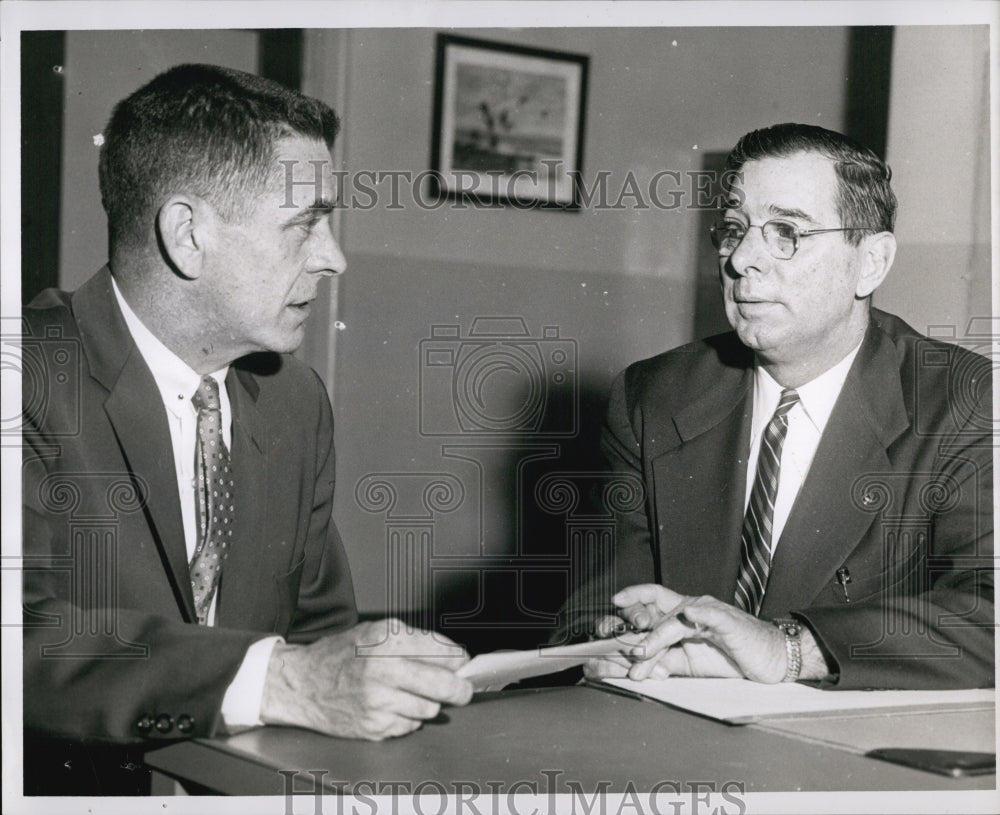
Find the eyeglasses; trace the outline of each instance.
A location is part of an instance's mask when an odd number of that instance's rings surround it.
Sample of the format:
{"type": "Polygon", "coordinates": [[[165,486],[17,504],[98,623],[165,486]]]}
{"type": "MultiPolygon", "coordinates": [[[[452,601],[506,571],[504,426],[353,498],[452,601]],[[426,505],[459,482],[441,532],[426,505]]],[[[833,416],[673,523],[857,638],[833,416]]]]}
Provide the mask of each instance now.
{"type": "Polygon", "coordinates": [[[790,259],[796,252],[801,238],[824,233],[864,230],[874,230],[874,227],[855,227],[800,230],[790,222],[778,220],[769,221],[760,226],[744,224],[738,220],[724,219],[713,225],[710,229],[712,242],[720,257],[728,257],[733,253],[743,240],[750,228],[761,228],[763,240],[770,254],[777,259],[790,259]]]}

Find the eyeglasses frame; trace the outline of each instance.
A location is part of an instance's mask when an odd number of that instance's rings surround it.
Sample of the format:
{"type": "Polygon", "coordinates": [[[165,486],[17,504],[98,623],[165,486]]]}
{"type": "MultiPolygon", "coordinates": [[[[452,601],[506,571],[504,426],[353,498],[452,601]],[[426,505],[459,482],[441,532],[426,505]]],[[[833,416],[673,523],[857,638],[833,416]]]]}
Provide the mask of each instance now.
{"type": "Polygon", "coordinates": [[[794,229],[795,233],[792,252],[786,257],[775,254],[765,239],[765,245],[774,259],[789,260],[794,256],[798,249],[800,238],[827,233],[853,231],[880,231],[874,227],[867,226],[832,228],[823,228],[804,230],[800,230],[790,222],[780,218],[767,221],[763,224],[749,224],[745,226],[746,231],[738,244],[729,252],[724,254],[718,244],[717,227],[722,223],[726,223],[724,218],[711,225],[710,230],[712,241],[720,257],[730,257],[736,250],[745,238],[750,228],[759,228],[763,234],[764,228],[773,223],[789,224],[794,229]]]}

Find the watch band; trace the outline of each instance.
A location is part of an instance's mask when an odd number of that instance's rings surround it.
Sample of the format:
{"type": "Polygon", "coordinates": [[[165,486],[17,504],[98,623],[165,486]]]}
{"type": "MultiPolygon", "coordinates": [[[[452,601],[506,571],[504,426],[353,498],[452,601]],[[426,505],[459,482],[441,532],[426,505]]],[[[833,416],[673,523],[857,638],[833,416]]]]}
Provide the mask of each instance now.
{"type": "Polygon", "coordinates": [[[787,659],[787,666],[782,682],[794,682],[798,680],[802,667],[801,624],[795,620],[788,618],[779,618],[772,622],[784,633],[787,659]]]}

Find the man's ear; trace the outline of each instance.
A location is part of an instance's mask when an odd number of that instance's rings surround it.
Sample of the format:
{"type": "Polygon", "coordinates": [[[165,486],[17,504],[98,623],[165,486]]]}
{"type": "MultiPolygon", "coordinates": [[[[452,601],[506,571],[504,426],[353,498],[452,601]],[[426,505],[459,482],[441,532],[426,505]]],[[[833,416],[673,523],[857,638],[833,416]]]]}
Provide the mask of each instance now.
{"type": "Polygon", "coordinates": [[[864,238],[861,270],[856,287],[856,297],[865,298],[872,294],[884,280],[890,269],[894,260],[896,249],[896,241],[894,235],[889,232],[883,232],[864,238]]]}
{"type": "Polygon", "coordinates": [[[163,204],[157,214],[157,235],[161,249],[169,263],[178,274],[189,279],[196,279],[201,275],[204,258],[204,250],[203,239],[206,225],[204,208],[199,201],[188,196],[176,195],[163,204]]]}

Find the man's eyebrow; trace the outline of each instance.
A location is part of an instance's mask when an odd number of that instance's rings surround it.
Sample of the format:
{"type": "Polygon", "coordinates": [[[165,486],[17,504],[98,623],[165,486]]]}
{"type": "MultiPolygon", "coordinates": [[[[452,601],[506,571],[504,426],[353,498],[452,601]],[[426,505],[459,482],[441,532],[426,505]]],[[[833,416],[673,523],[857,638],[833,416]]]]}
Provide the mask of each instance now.
{"type": "Polygon", "coordinates": [[[314,201],[306,207],[298,211],[289,217],[283,224],[283,229],[316,220],[320,217],[331,213],[336,207],[336,203],[331,199],[325,198],[321,198],[314,201]]]}
{"type": "Polygon", "coordinates": [[[776,205],[769,206],[769,212],[773,215],[801,220],[814,224],[819,223],[801,209],[780,207],[776,205]]]}
{"type": "Polygon", "coordinates": [[[334,210],[336,206],[336,202],[333,199],[325,198],[326,197],[315,200],[308,208],[310,210],[319,210],[328,213],[334,210]]]}

